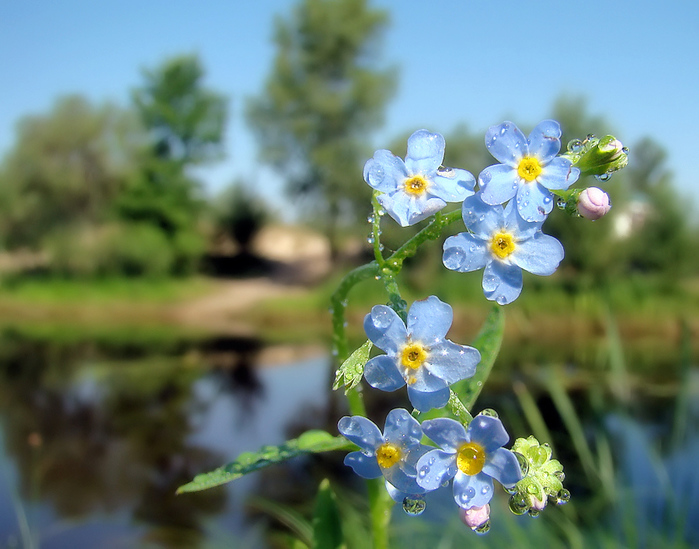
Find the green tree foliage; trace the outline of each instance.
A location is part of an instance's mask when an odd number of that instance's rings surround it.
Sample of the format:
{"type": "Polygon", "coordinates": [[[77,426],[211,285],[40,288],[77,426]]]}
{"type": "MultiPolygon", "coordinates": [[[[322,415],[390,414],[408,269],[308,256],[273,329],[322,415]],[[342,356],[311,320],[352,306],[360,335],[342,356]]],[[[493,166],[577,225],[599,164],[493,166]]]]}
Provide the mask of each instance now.
{"type": "Polygon", "coordinates": [[[3,245],[10,249],[21,247],[40,249],[46,236],[59,229],[74,225],[93,226],[105,221],[112,204],[122,190],[129,173],[134,167],[136,152],[133,142],[137,140],[138,129],[134,119],[129,113],[110,105],[94,106],[81,96],[73,95],[58,99],[49,113],[24,117],[18,122],[16,143],[4,160],[0,174],[0,233],[3,245]]]}
{"type": "Polygon", "coordinates": [[[368,8],[367,0],[301,0],[287,20],[277,19],[275,38],[277,57],[263,93],[247,103],[247,116],[262,146],[262,159],[278,169],[287,180],[289,195],[306,197],[316,219],[325,219],[332,233],[342,215],[353,217],[360,203],[364,216],[370,190],[358,175],[367,156],[366,144],[368,132],[380,124],[385,106],[394,89],[394,71],[378,68],[376,62],[377,40],[388,19],[385,12],[368,8]]]}
{"type": "Polygon", "coordinates": [[[269,217],[268,208],[260,198],[254,195],[243,182],[237,181],[221,193],[215,204],[215,212],[216,222],[219,232],[230,238],[239,245],[244,252],[249,250],[250,245],[254,237],[264,225],[269,217]]]}
{"type": "Polygon", "coordinates": [[[163,232],[173,251],[173,271],[177,273],[192,272],[204,250],[204,239],[197,228],[203,205],[198,183],[190,174],[190,168],[219,159],[222,153],[222,143],[226,111],[226,98],[203,87],[204,71],[197,56],[183,56],[168,60],[156,69],[144,71],[144,84],[133,93],[133,101],[140,120],[147,132],[148,137],[141,153],[140,168],[132,179],[120,199],[117,211],[120,218],[128,222],[152,225],[163,232]]]}

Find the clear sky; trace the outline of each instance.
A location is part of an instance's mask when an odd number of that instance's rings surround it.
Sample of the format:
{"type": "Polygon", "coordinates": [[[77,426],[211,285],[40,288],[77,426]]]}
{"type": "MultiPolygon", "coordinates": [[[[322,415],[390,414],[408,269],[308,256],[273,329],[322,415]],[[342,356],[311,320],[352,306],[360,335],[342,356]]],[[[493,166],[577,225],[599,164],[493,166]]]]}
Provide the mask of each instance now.
{"type": "MultiPolygon", "coordinates": [[[[422,127],[446,134],[461,121],[479,132],[507,118],[528,127],[549,116],[554,100],[563,93],[586,97],[589,113],[606,117],[618,131],[617,137],[630,146],[648,134],[669,149],[668,163],[684,196],[699,191],[699,183],[694,165],[696,132],[699,127],[699,2],[693,0],[586,2],[520,0],[373,0],[372,5],[390,10],[390,25],[384,37],[381,62],[400,67],[399,91],[387,110],[386,125],[371,140],[382,149],[393,135],[422,127]]],[[[226,137],[228,159],[200,174],[211,193],[240,176],[278,195],[279,180],[256,162],[256,143],[241,114],[245,98],[260,92],[273,61],[272,26],[275,15],[287,15],[295,2],[288,0],[0,0],[0,155],[13,145],[15,123],[22,115],[46,112],[58,95],[79,92],[96,102],[107,100],[127,105],[130,91],[142,81],[140,71],[179,53],[198,53],[207,71],[206,85],[230,97],[232,110],[226,137]]]]}

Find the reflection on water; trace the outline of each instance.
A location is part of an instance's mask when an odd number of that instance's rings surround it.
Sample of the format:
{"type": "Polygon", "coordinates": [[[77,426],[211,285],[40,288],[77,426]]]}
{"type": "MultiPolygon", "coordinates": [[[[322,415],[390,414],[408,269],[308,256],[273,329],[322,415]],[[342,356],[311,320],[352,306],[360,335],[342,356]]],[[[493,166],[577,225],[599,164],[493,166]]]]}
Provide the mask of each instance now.
{"type": "Polygon", "coordinates": [[[5,351],[0,363],[1,438],[0,445],[0,546],[83,547],[132,547],[155,542],[158,546],[193,547],[213,539],[245,541],[241,546],[261,545],[255,525],[245,516],[244,499],[253,491],[274,498],[282,488],[265,481],[265,472],[249,476],[226,487],[175,497],[175,489],[196,474],[217,467],[239,453],[282,441],[309,427],[322,426],[327,396],[329,364],[324,353],[279,367],[267,363],[258,342],[247,340],[218,340],[178,357],[146,357],[115,361],[97,359],[83,348],[61,349],[22,344],[5,351]]]}

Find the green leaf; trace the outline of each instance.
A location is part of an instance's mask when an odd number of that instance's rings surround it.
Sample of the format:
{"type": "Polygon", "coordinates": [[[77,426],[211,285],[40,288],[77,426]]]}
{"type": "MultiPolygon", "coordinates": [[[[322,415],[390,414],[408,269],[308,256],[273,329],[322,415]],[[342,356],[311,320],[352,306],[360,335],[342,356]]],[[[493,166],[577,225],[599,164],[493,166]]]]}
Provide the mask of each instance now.
{"type": "Polygon", "coordinates": [[[212,471],[198,475],[190,482],[178,488],[177,493],[192,492],[206,489],[221,485],[268,466],[279,463],[296,456],[311,453],[318,453],[336,450],[351,450],[357,447],[341,436],[336,437],[322,430],[312,430],[304,433],[296,439],[290,440],[279,446],[264,446],[257,452],[247,452],[240,454],[236,460],[212,471]]]}
{"type": "Polygon", "coordinates": [[[491,371],[499,352],[504,334],[505,322],[505,314],[501,306],[497,305],[492,308],[480,332],[472,344],[481,353],[481,360],[473,377],[456,383],[452,386],[452,390],[459,396],[467,410],[472,409],[491,371]]]}
{"type": "Polygon", "coordinates": [[[363,375],[364,367],[368,361],[370,352],[373,346],[371,341],[367,340],[364,344],[354,351],[350,356],[340,367],[337,371],[332,390],[336,390],[343,386],[345,387],[345,393],[354,387],[360,382],[363,375]]]}
{"type": "Polygon", "coordinates": [[[328,480],[324,479],[320,485],[318,494],[315,501],[313,523],[313,549],[337,549],[343,546],[343,536],[340,516],[336,498],[331,488],[328,480]]]}
{"type": "Polygon", "coordinates": [[[294,542],[292,546],[299,546],[309,548],[312,546],[313,536],[313,529],[310,523],[299,513],[290,507],[267,499],[254,497],[248,500],[247,505],[253,508],[261,511],[271,516],[290,529],[298,538],[294,542]]]}

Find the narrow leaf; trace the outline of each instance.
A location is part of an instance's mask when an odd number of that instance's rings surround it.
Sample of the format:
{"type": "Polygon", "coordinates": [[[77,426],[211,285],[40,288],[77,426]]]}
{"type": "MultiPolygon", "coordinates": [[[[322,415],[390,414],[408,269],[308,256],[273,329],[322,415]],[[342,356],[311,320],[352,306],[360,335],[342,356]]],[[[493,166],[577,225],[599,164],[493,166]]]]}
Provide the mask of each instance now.
{"type": "Polygon", "coordinates": [[[251,498],[247,503],[247,505],[268,514],[289,528],[299,538],[298,541],[305,547],[309,548],[312,546],[313,534],[313,529],[310,523],[299,513],[288,506],[280,504],[276,502],[261,498],[251,498]]]}
{"type": "Polygon", "coordinates": [[[240,454],[236,460],[212,471],[198,475],[190,482],[178,488],[177,493],[198,491],[221,485],[263,468],[303,454],[324,452],[343,449],[350,450],[357,447],[341,436],[336,437],[324,431],[318,430],[311,430],[302,434],[299,438],[290,440],[279,446],[264,446],[257,452],[247,452],[240,454]]]}
{"type": "Polygon", "coordinates": [[[337,390],[344,385],[346,392],[354,387],[361,381],[366,363],[368,361],[370,352],[373,346],[371,341],[367,340],[364,344],[354,351],[347,360],[345,360],[336,373],[335,380],[333,384],[333,390],[337,390]]]}
{"type": "Polygon", "coordinates": [[[315,501],[313,523],[313,549],[335,549],[340,548],[343,544],[343,536],[340,516],[335,495],[332,490],[328,480],[324,479],[320,485],[318,494],[315,501]]]}

